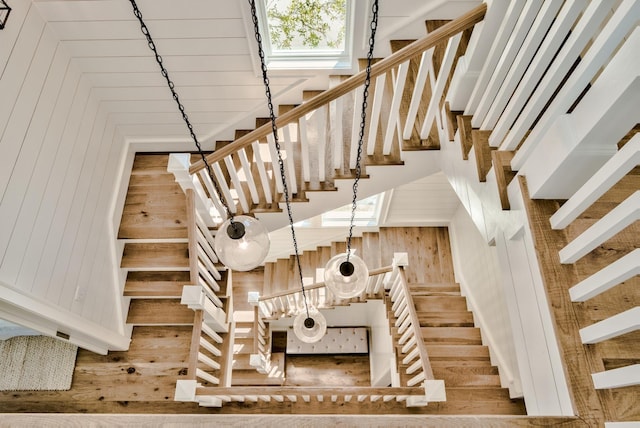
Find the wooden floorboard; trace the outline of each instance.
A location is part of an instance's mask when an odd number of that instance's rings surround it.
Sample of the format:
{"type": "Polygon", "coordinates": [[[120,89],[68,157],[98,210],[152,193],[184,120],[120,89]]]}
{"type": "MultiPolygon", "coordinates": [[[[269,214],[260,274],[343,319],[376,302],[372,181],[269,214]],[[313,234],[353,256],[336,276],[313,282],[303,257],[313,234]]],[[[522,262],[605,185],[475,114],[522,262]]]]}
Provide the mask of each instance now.
{"type": "Polygon", "coordinates": [[[368,355],[315,355],[311,356],[293,355],[286,355],[285,373],[286,377],[285,386],[371,386],[371,381],[368,355]]]}
{"type": "MultiPolygon", "coordinates": [[[[59,414],[19,415],[3,415],[3,422],[10,426],[48,426],[52,427],[87,426],[139,426],[172,427],[184,425],[197,426],[218,426],[239,427],[256,426],[265,427],[294,428],[303,426],[325,427],[348,426],[386,427],[475,427],[502,428],[538,426],[570,428],[588,426],[588,422],[572,417],[488,416],[484,415],[470,416],[398,415],[362,415],[333,414],[325,415],[298,415],[292,414],[276,415],[270,414],[248,415],[212,415],[208,414],[194,415],[171,415],[172,406],[165,406],[165,414],[157,415],[125,414],[121,415],[81,415],[59,414]]],[[[365,403],[362,408],[375,408],[375,403],[365,403]]],[[[200,413],[208,413],[205,408],[201,408],[200,413]]],[[[127,410],[127,406],[121,405],[123,409],[127,410]]],[[[132,408],[133,414],[138,409],[132,408]]]]}
{"type": "Polygon", "coordinates": [[[543,282],[549,299],[553,303],[550,307],[567,377],[575,408],[579,416],[593,419],[599,426],[603,426],[605,420],[618,420],[610,413],[611,409],[605,403],[610,401],[610,391],[594,392],[590,374],[604,370],[602,362],[595,354],[582,344],[579,334],[579,308],[572,303],[567,289],[573,284],[577,283],[579,278],[574,265],[561,265],[558,252],[568,243],[564,231],[551,230],[549,219],[560,206],[556,201],[546,200],[530,200],[525,178],[518,176],[519,184],[523,193],[527,217],[532,230],[538,261],[540,265],[543,282]]]}

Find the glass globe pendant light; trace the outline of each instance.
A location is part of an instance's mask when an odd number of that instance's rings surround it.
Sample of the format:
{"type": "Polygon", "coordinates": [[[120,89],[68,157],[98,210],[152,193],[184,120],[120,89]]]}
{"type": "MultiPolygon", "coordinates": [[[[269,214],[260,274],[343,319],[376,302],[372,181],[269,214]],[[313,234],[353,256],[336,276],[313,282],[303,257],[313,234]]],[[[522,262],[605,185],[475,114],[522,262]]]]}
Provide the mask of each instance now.
{"type": "Polygon", "coordinates": [[[335,256],[330,259],[325,268],[324,275],[324,280],[325,284],[336,297],[343,299],[353,298],[358,296],[365,290],[368,278],[368,270],[366,264],[361,258],[349,253],[343,253],[335,256]]]}
{"type": "Polygon", "coordinates": [[[357,207],[357,195],[358,185],[361,175],[361,165],[364,134],[366,123],[366,117],[367,101],[371,77],[371,65],[374,47],[378,16],[378,1],[374,0],[372,6],[373,15],[370,27],[371,31],[367,59],[366,75],[364,84],[358,145],[357,149],[356,170],[353,186],[352,208],[346,252],[335,256],[329,260],[325,268],[324,277],[325,284],[337,298],[353,298],[358,296],[365,290],[368,277],[368,270],[363,260],[351,253],[351,245],[355,215],[357,207]]]}
{"type": "Polygon", "coordinates": [[[268,233],[262,224],[254,218],[248,216],[240,215],[228,219],[220,226],[214,240],[214,249],[222,263],[232,270],[241,271],[248,271],[253,269],[262,264],[269,251],[270,245],[268,233]]]}
{"type": "Polygon", "coordinates": [[[294,334],[302,341],[306,343],[313,343],[317,342],[326,334],[327,324],[326,319],[322,313],[312,306],[307,306],[306,310],[299,313],[294,320],[293,326],[294,334]]]}
{"type": "Polygon", "coordinates": [[[246,216],[234,216],[230,210],[228,204],[234,201],[226,201],[223,197],[209,163],[195,134],[194,130],[176,91],[175,86],[164,66],[162,58],[158,53],[150,32],[143,19],[142,14],[134,0],[130,0],[134,15],[139,21],[142,33],[146,37],[148,44],[154,55],[162,75],[165,79],[192,139],[204,164],[214,189],[223,205],[226,213],[218,213],[229,218],[219,229],[214,241],[214,249],[221,261],[229,268],[233,270],[245,271],[250,270],[262,264],[269,250],[270,244],[267,231],[256,219],[246,216]]]}

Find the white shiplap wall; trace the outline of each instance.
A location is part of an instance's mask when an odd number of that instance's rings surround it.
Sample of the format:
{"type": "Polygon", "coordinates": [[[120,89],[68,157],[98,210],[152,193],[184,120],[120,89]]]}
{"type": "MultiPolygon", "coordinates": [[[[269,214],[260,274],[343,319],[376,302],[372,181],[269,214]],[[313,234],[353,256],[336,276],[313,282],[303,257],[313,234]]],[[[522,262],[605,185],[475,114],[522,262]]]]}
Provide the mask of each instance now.
{"type": "Polygon", "coordinates": [[[114,139],[114,127],[93,96],[90,83],[72,62],[66,47],[58,41],[36,7],[27,1],[12,2],[11,23],[0,34],[0,91],[2,98],[0,110],[0,289],[6,287],[36,301],[46,302],[54,313],[81,317],[91,325],[122,334],[123,326],[117,287],[113,277],[115,261],[109,245],[108,210],[123,145],[121,139],[114,139]]]}
{"type": "Polygon", "coordinates": [[[512,328],[507,307],[499,262],[495,246],[489,246],[481,235],[464,207],[460,205],[452,219],[449,229],[456,279],[460,283],[462,292],[466,296],[469,308],[473,311],[475,323],[482,329],[483,343],[489,346],[493,363],[499,367],[503,386],[509,388],[512,397],[523,395],[512,333],[512,328]]]}

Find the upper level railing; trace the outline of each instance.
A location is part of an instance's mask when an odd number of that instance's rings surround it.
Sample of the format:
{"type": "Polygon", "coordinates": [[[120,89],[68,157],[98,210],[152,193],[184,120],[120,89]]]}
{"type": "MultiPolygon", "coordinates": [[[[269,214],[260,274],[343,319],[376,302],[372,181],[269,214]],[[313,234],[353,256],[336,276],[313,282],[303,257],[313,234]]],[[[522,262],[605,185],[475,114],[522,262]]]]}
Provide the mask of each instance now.
{"type": "MultiPolygon", "coordinates": [[[[634,232],[633,224],[640,220],[640,187],[635,190],[618,204],[613,204],[608,212],[572,239],[559,253],[561,263],[568,264],[575,263],[622,232],[633,249],[621,251],[623,255],[568,289],[572,302],[585,302],[595,299],[640,274],[640,238],[634,232]]],[[[640,134],[636,134],[588,180],[579,189],[550,219],[553,229],[565,229],[574,223],[594,203],[611,190],[640,163],[640,134]]],[[[610,301],[616,305],[616,313],[580,329],[580,338],[583,344],[592,345],[616,339],[624,335],[640,329],[640,301],[627,293],[610,293],[610,301]],[[614,301],[614,296],[619,299],[614,301]]],[[[634,363],[592,374],[593,383],[596,390],[618,388],[640,384],[640,364],[634,363]]],[[[636,346],[635,353],[630,348],[628,355],[640,356],[640,348],[636,346]]],[[[615,192],[621,196],[627,194],[627,189],[622,188],[615,192]]]]}
{"type": "Polygon", "coordinates": [[[230,356],[229,351],[233,333],[230,329],[230,317],[232,313],[231,272],[227,271],[225,279],[216,266],[218,260],[213,249],[213,237],[203,217],[196,207],[206,204],[193,187],[183,183],[186,197],[190,284],[183,286],[181,303],[194,310],[194,321],[188,363],[187,377],[192,380],[211,385],[230,386],[230,356]]]}
{"type": "MultiPolygon", "coordinates": [[[[463,31],[482,21],[487,8],[486,4],[482,3],[472,10],[384,59],[372,65],[371,70],[371,79],[376,78],[407,62],[413,57],[421,54],[441,43],[449,40],[463,31]]],[[[365,80],[365,71],[360,71],[337,86],[322,93],[276,118],[276,128],[282,128],[286,125],[294,123],[306,115],[323,106],[324,106],[363,85],[365,80]]],[[[207,156],[208,162],[212,163],[219,162],[229,155],[248,147],[254,142],[267,137],[272,131],[271,124],[265,124],[235,141],[231,144],[214,152],[207,156]]],[[[195,173],[203,169],[205,164],[199,160],[190,167],[190,173],[195,173]]]]}
{"type": "MultiPolygon", "coordinates": [[[[262,296],[257,300],[262,314],[267,317],[278,318],[281,316],[289,316],[294,315],[304,308],[303,298],[301,289],[297,288],[262,296]]],[[[324,282],[319,282],[313,284],[305,285],[305,290],[309,304],[317,308],[327,308],[345,304],[348,303],[334,296],[329,289],[325,286],[324,282]]],[[[384,289],[384,284],[389,273],[393,271],[393,266],[387,266],[369,271],[369,277],[365,288],[361,296],[354,298],[356,300],[364,301],[369,298],[381,298],[381,293],[384,289]]]]}
{"type": "MultiPolygon", "coordinates": [[[[374,64],[371,69],[372,80],[364,141],[366,154],[364,163],[400,164],[404,140],[411,139],[419,149],[428,138],[435,122],[441,123],[440,110],[443,93],[453,68],[463,32],[482,20],[487,6],[482,4],[461,17],[445,25],[374,64]],[[433,60],[434,47],[442,43],[448,43],[440,70],[435,70],[433,60]],[[414,83],[413,72],[418,74],[414,83]]],[[[302,198],[305,190],[334,190],[333,179],[343,177],[351,177],[355,168],[362,95],[365,72],[360,72],[346,80],[278,116],[276,122],[284,156],[284,171],[290,193],[302,198]]],[[[189,166],[189,172],[200,181],[200,186],[211,198],[211,203],[222,220],[227,215],[222,203],[223,198],[233,213],[280,211],[279,202],[283,187],[270,123],[266,123],[226,146],[219,147],[207,157],[213,176],[220,190],[218,195],[201,159],[189,166]]],[[[431,148],[438,148],[437,140],[431,148]]]]}

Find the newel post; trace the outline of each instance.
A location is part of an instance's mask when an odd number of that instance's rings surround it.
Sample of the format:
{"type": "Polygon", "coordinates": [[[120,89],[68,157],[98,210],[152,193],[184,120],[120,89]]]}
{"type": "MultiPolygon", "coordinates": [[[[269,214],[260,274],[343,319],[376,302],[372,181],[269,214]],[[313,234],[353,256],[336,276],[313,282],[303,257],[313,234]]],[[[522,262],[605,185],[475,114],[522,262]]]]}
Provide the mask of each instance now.
{"type": "Polygon", "coordinates": [[[169,157],[167,171],[173,174],[176,181],[185,193],[190,189],[194,191],[196,203],[196,210],[202,220],[206,223],[207,227],[215,227],[216,223],[213,220],[212,213],[216,211],[212,201],[211,201],[196,174],[192,175],[189,172],[191,155],[188,153],[172,153],[169,157]]]}

